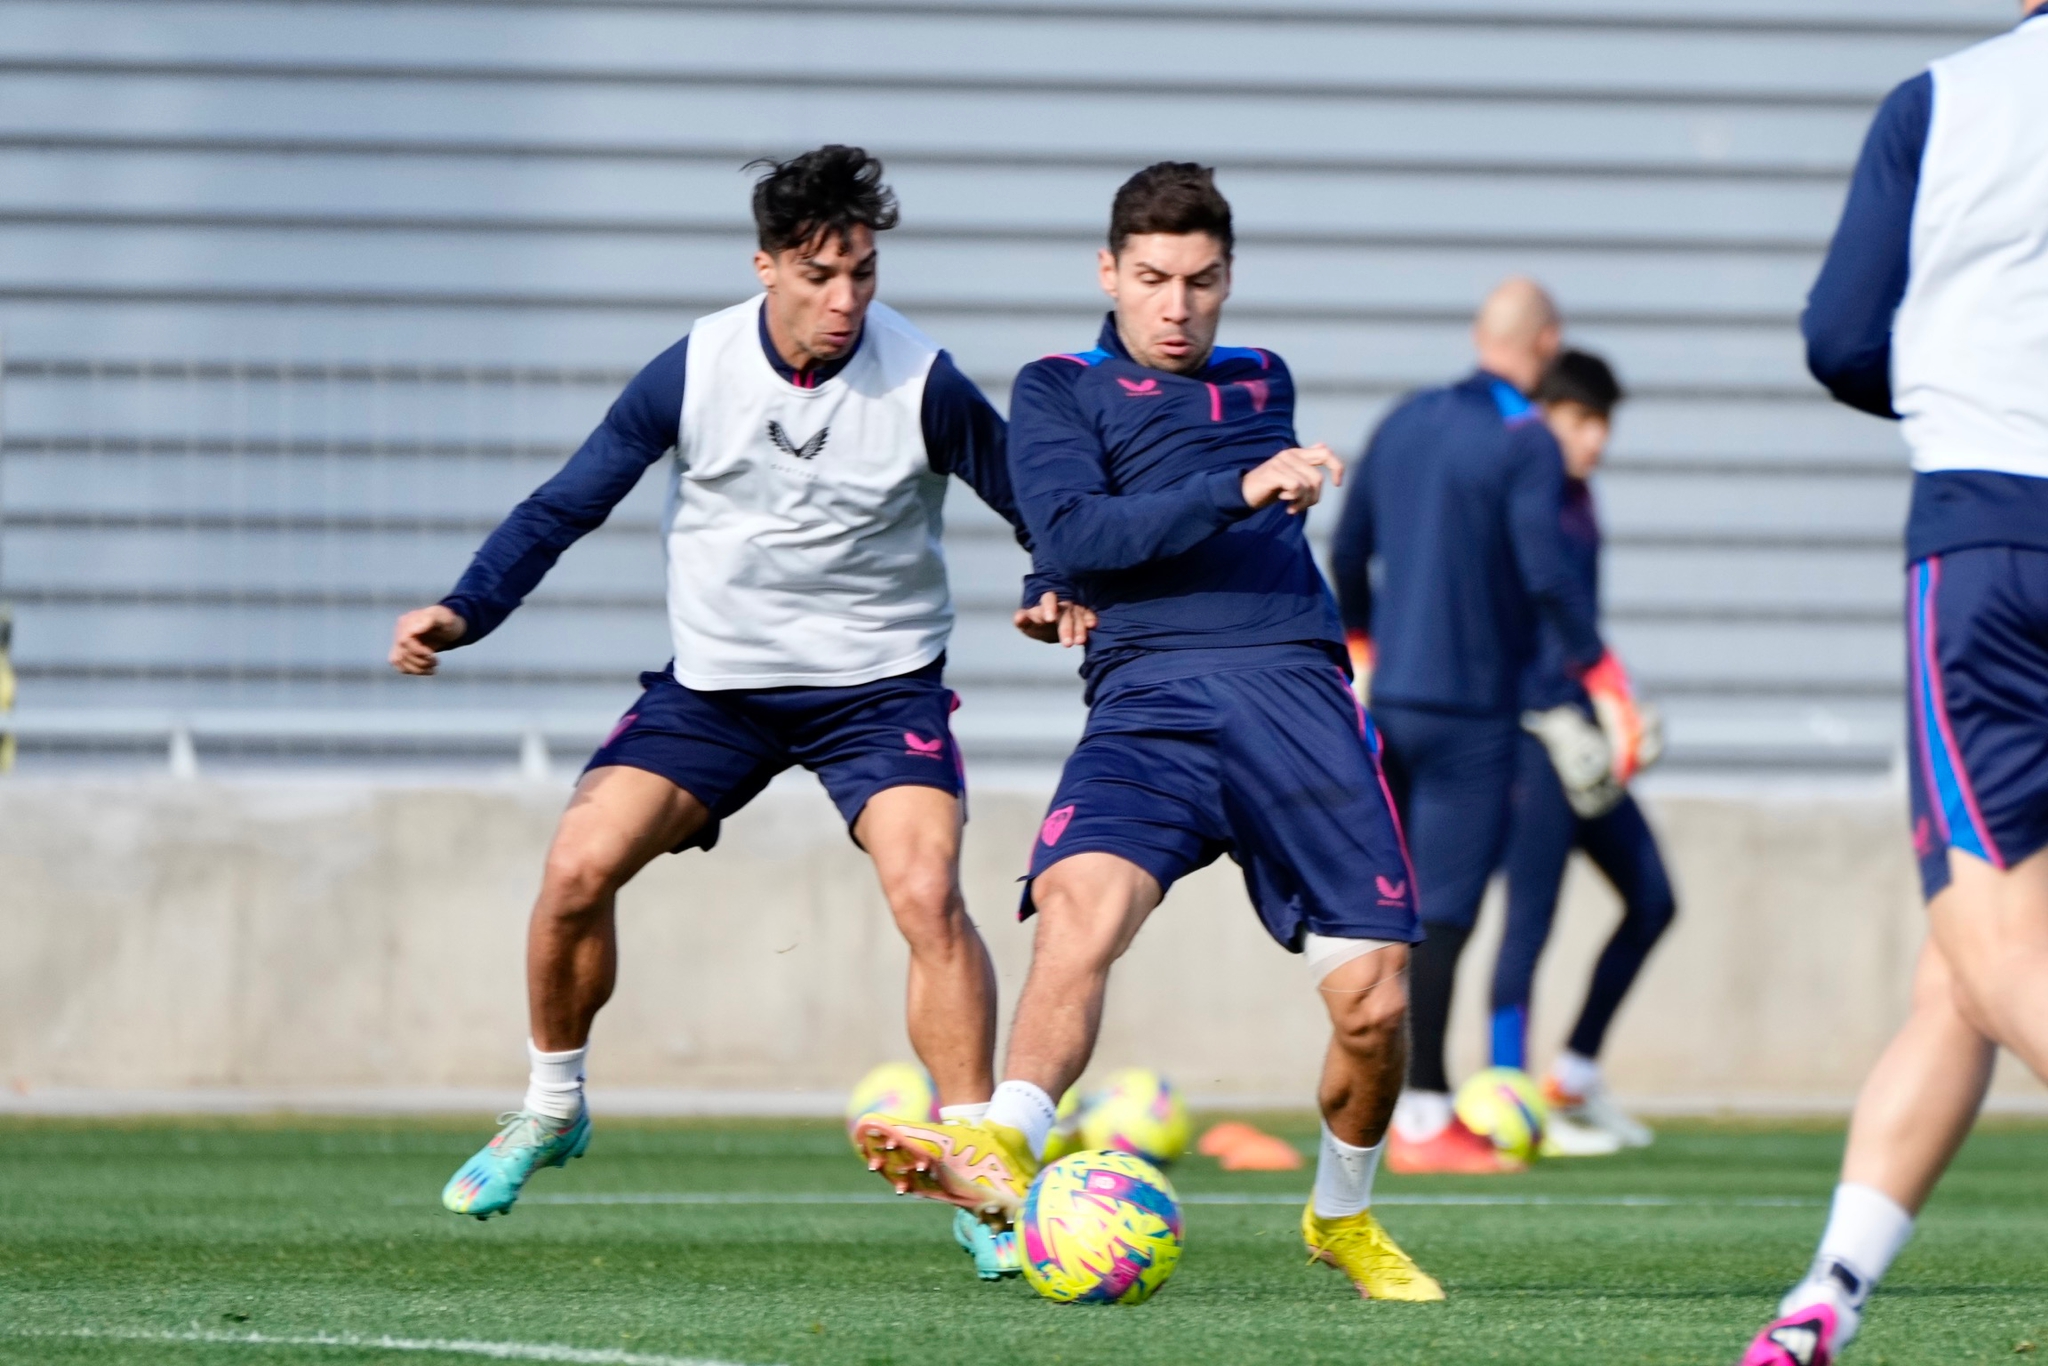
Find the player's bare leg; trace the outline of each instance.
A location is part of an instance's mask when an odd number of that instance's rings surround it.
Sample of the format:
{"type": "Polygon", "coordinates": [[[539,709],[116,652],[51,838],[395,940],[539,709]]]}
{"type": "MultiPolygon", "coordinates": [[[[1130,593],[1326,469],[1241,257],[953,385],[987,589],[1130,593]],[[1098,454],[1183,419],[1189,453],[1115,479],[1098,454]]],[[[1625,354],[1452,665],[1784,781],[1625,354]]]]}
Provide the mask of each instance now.
{"type": "Polygon", "coordinates": [[[1126,950],[1162,896],[1158,883],[1138,865],[1110,853],[1079,853],[1051,866],[1033,881],[1032,898],[1037,909],[1032,964],[1019,1002],[1006,1058],[1005,1078],[1033,1083],[1051,1098],[1064,1094],[1086,1068],[1098,1036],[1110,969],[1126,950]]]}
{"type": "Polygon", "coordinates": [[[1333,1027],[1319,1090],[1320,1109],[1332,1132],[1349,1144],[1371,1148],[1382,1141],[1400,1092],[1407,1063],[1407,945],[1388,945],[1338,966],[1318,984],[1333,1027]]]}
{"type": "Polygon", "coordinates": [[[1952,847],[1949,856],[1951,883],[1928,905],[1933,936],[1950,968],[1968,1014],[1992,1040],[2016,1054],[2038,1076],[2048,1080],[2048,993],[2041,988],[2048,979],[2048,850],[2039,851],[2010,869],[2000,870],[1980,859],[1952,847]]]}
{"type": "Polygon", "coordinates": [[[1861,1089],[1850,1128],[1841,1180],[1878,1190],[1909,1213],[1917,1213],[1972,1126],[1990,1079],[1996,1045],[1969,1019],[1953,975],[1936,940],[1924,943],[1916,970],[1910,1016],[1886,1048],[1861,1089]]]}
{"type": "Polygon", "coordinates": [[[2048,1003],[2038,988],[2048,977],[2048,850],[2004,871],[1960,850],[1949,850],[1950,884],[1929,903],[1932,934],[1920,953],[1910,1018],[1889,1045],[1860,1093],[1833,1210],[1812,1269],[1780,1305],[1780,1317],[1758,1336],[1744,1360],[1745,1366],[1825,1366],[1855,1336],[1867,1298],[1911,1233],[1915,1217],[1973,1125],[1989,1082],[1997,1046],[2009,1047],[2039,1075],[2048,1079],[2048,1003]]]}
{"type": "Polygon", "coordinates": [[[883,790],[869,800],[855,826],[855,837],[873,858],[881,885],[910,953],[906,1017],[910,1044],[931,1074],[943,1107],[971,1107],[988,1101],[993,1085],[993,1052],[996,1024],[996,978],[986,947],[969,915],[959,886],[960,804],[955,795],[932,787],[901,786],[883,790]]]}
{"type": "Polygon", "coordinates": [[[1440,1300],[1444,1292],[1435,1280],[1419,1270],[1377,1223],[1370,1211],[1372,1183],[1407,1068],[1407,945],[1389,944],[1344,961],[1323,976],[1318,986],[1333,1025],[1318,1096],[1324,1127],[1315,1191],[1303,1215],[1303,1236],[1313,1258],[1341,1270],[1367,1299],[1440,1300]]]}
{"type": "Polygon", "coordinates": [[[592,770],[581,779],[554,836],[544,867],[542,887],[529,920],[527,966],[530,1024],[534,1045],[545,1053],[586,1047],[593,1019],[614,990],[617,965],[615,894],[652,859],[683,842],[702,827],[709,814],[700,801],[665,778],[638,768],[615,766],[592,770]]]}
{"type": "Polygon", "coordinates": [[[1163,895],[1155,879],[1131,862],[1106,853],[1081,853],[1052,865],[1034,880],[1031,893],[1038,913],[1033,960],[1013,1025],[1005,1074],[984,1121],[932,1126],[905,1124],[874,1115],[858,1124],[856,1138],[871,1166],[900,1191],[945,1200],[1000,1224],[1012,1218],[1038,1166],[1055,1115],[1051,1098],[1064,1092],[1084,1071],[1096,1041],[1109,972],[1163,895]]]}
{"type": "Polygon", "coordinates": [[[527,972],[531,1034],[529,1088],[521,1109],[504,1117],[500,1133],[451,1177],[442,1195],[445,1208],[480,1218],[510,1210],[533,1171],[581,1156],[589,1144],[590,1125],[583,1099],[583,1061],[593,1019],[613,992],[617,963],[615,893],[654,857],[680,844],[701,828],[709,813],[695,797],[659,775],[625,766],[606,766],[584,774],[559,824],[544,866],[542,888],[529,920],[527,972]]]}

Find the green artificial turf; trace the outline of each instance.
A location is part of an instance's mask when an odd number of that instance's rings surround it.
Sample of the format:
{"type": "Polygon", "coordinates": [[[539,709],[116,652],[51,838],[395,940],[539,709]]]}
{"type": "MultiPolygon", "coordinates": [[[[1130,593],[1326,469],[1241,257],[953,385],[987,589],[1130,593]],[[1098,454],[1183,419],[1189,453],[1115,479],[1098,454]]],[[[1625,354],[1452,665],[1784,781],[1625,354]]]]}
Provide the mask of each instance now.
{"type": "MultiPolygon", "coordinates": [[[[1450,1293],[1448,1305],[1364,1304],[1330,1271],[1305,1266],[1295,1229],[1308,1175],[1230,1175],[1193,1156],[1172,1173],[1188,1203],[1186,1255],[1174,1280],[1145,1307],[1052,1306],[1019,1282],[982,1286],[949,1240],[947,1211],[920,1201],[817,1204],[748,1202],[749,1195],[879,1194],[831,1123],[601,1121],[589,1159],[538,1176],[514,1215],[484,1223],[447,1215],[436,1204],[441,1182],[489,1130],[472,1122],[80,1122],[0,1121],[0,1361],[50,1363],[461,1362],[485,1357],[376,1346],[180,1340],[174,1335],[366,1338],[564,1346],[634,1358],[755,1363],[1364,1363],[1730,1363],[1810,1255],[1839,1153],[1840,1133],[1822,1128],[1673,1124],[1647,1153],[1547,1165],[1516,1179],[1381,1178],[1382,1218],[1450,1293]],[[606,1195],[728,1197],[728,1202],[566,1203],[606,1195]],[[1547,1204],[1401,1203],[1448,1196],[1553,1199],[1547,1204]],[[1284,1203],[1206,1203],[1219,1195],[1284,1203]]],[[[1880,1295],[1849,1365],[2048,1359],[2048,1128],[1989,1124],[1968,1146],[1880,1295]]],[[[1313,1120],[1258,1118],[1307,1147],[1313,1120]]]]}

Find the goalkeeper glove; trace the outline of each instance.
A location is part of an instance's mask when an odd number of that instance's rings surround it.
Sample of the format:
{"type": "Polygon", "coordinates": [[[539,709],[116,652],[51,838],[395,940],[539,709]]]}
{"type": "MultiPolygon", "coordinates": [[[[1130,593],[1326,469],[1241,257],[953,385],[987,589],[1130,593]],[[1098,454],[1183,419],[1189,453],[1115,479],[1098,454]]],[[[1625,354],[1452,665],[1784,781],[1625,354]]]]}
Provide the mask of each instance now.
{"type": "Polygon", "coordinates": [[[1580,680],[1591,698],[1595,715],[1611,749],[1613,774],[1617,782],[1624,785],[1660,758],[1663,750],[1662,721],[1655,709],[1637,700],[1631,680],[1618,657],[1610,650],[1580,680]]]}
{"type": "Polygon", "coordinates": [[[1615,808],[1626,791],[1614,772],[1613,753],[1607,737],[1578,707],[1567,704],[1541,711],[1525,711],[1520,725],[1543,744],[1573,812],[1582,819],[1594,819],[1615,808]]]}
{"type": "Polygon", "coordinates": [[[1353,691],[1362,705],[1369,705],[1371,680],[1375,656],[1372,638],[1365,631],[1351,630],[1346,632],[1346,643],[1353,674],[1352,683],[1353,691]]]}

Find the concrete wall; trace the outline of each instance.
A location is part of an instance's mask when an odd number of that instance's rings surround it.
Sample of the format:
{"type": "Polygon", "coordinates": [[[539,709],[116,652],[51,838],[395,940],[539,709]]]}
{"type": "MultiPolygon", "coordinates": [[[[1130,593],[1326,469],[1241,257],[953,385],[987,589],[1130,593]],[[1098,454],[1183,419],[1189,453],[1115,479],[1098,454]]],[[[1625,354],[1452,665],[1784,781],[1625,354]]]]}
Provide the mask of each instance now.
{"type": "MultiPolygon", "coordinates": [[[[521,926],[562,791],[553,785],[432,789],[325,782],[263,783],[0,783],[0,1079],[31,1095],[45,1088],[512,1087],[522,1076],[521,926]]],[[[1669,1101],[1828,1103],[1849,1095],[1899,1016],[1922,923],[1895,801],[1763,802],[1687,798],[1656,803],[1683,902],[1680,920],[1617,1026],[1609,1060],[1622,1091],[1669,1101]]],[[[662,859],[624,894],[621,990],[598,1026],[592,1081],[603,1086],[820,1091],[843,1087],[868,1064],[907,1052],[899,1019],[904,957],[866,864],[809,781],[779,786],[729,826],[716,853],[662,859]]],[[[1307,1100],[1324,1035],[1319,1006],[1299,962],[1265,940],[1227,864],[1176,888],[1117,973],[1098,1063],[1157,1065],[1196,1093],[1307,1100]]],[[[1043,806],[1034,794],[989,792],[976,795],[964,871],[970,900],[999,960],[1007,1008],[1026,964],[1029,933],[1013,921],[1016,873],[1043,806]]],[[[1576,868],[1538,991],[1539,1054],[1560,1038],[1614,910],[1597,877],[1576,868]]],[[[1495,914],[1468,958],[1456,1045],[1462,1066],[1477,1066],[1495,914]]],[[[2033,1095],[2040,1089],[2008,1066],[2001,1087],[2033,1095]]]]}

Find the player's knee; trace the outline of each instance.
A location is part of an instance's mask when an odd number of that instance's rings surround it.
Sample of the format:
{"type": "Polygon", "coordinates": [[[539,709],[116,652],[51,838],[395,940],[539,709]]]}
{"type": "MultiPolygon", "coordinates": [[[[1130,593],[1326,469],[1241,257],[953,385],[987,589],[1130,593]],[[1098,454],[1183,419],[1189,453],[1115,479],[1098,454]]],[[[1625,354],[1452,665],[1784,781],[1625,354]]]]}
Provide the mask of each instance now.
{"type": "Polygon", "coordinates": [[[1126,944],[1122,908],[1116,898],[1080,880],[1061,876],[1059,865],[1033,882],[1032,897],[1037,923],[1033,958],[1076,959],[1105,965],[1120,955],[1126,944]]]}
{"type": "MultiPolygon", "coordinates": [[[[1404,1026],[1409,1006],[1406,978],[1398,964],[1388,963],[1361,989],[1334,991],[1325,978],[1324,995],[1331,1003],[1331,1016],[1340,1044],[1349,1051],[1362,1053],[1382,1051],[1396,1037],[1404,1026]]],[[[1374,953],[1366,961],[1382,956],[1374,953]]]]}
{"type": "Polygon", "coordinates": [[[605,905],[620,883],[618,861],[597,850],[579,846],[551,849],[544,869],[542,905],[558,916],[577,916],[589,914],[605,905]]]}
{"type": "Polygon", "coordinates": [[[1660,882],[1642,892],[1629,908],[1630,915],[1637,923],[1637,933],[1645,943],[1652,943],[1667,931],[1675,919],[1678,909],[1675,896],[1669,884],[1660,882]]]}
{"type": "Polygon", "coordinates": [[[899,929],[914,950],[928,944],[942,944],[956,938],[964,925],[964,906],[952,868],[946,863],[935,861],[903,869],[884,880],[884,891],[899,929]]]}

